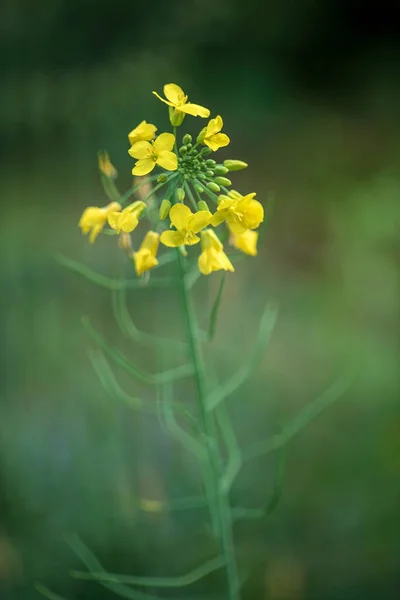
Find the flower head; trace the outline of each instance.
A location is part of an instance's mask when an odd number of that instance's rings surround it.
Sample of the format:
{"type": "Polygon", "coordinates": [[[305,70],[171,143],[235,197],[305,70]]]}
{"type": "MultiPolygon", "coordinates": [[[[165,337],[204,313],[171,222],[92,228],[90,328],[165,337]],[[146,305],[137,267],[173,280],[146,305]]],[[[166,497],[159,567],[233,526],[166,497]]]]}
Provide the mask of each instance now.
{"type": "Polygon", "coordinates": [[[172,171],[177,169],[178,165],[177,156],[172,150],[175,140],[175,136],[170,133],[163,133],[158,136],[154,142],[144,141],[137,141],[128,151],[131,156],[138,159],[132,171],[132,175],[145,175],[149,173],[158,165],[164,169],[172,171]]]}
{"type": "Polygon", "coordinates": [[[189,114],[193,116],[199,116],[203,118],[208,118],[210,114],[209,109],[199,105],[188,102],[188,97],[178,85],[170,83],[165,85],[163,89],[166,99],[162,98],[157,92],[153,91],[153,94],[163,102],[173,109],[172,115],[170,114],[172,122],[175,113],[182,113],[181,118],[173,124],[180,125],[185,114],[189,114]]]}
{"type": "Polygon", "coordinates": [[[240,250],[244,253],[251,256],[257,256],[257,250],[258,232],[249,229],[242,233],[231,233],[230,240],[231,245],[240,250]]]}
{"type": "Polygon", "coordinates": [[[85,209],[78,224],[84,235],[90,233],[89,239],[90,243],[93,243],[104,227],[108,219],[109,214],[113,212],[117,212],[121,210],[121,205],[117,202],[112,202],[104,207],[96,207],[92,206],[85,209]]]}
{"type": "Polygon", "coordinates": [[[204,210],[194,213],[185,205],[180,203],[174,205],[171,209],[169,215],[172,224],[176,229],[176,231],[164,231],[161,235],[161,242],[168,247],[176,247],[184,245],[193,245],[199,242],[200,238],[197,234],[209,224],[212,217],[211,211],[204,210]]]}
{"type": "Polygon", "coordinates": [[[248,229],[256,229],[264,219],[264,209],[260,202],[254,199],[255,193],[252,193],[242,196],[236,192],[234,198],[223,195],[219,196],[219,203],[217,208],[217,212],[213,215],[211,222],[212,226],[217,226],[224,221],[226,221],[231,231],[238,234],[243,233],[248,229]]]}
{"type": "Polygon", "coordinates": [[[123,232],[128,233],[132,232],[137,226],[139,222],[139,217],[146,207],[145,203],[141,201],[137,201],[124,209],[120,212],[115,211],[108,213],[108,222],[111,228],[115,230],[119,233],[123,232]]]}
{"type": "Polygon", "coordinates": [[[157,131],[157,127],[152,124],[148,124],[144,119],[140,124],[129,133],[128,136],[129,141],[132,145],[139,141],[148,141],[153,140],[155,136],[155,132],[157,131]]]}
{"type": "Polygon", "coordinates": [[[156,256],[159,244],[159,234],[153,231],[148,231],[146,234],[138,251],[133,253],[133,258],[136,272],[139,277],[145,272],[155,267],[158,263],[156,256]]]}
{"type": "Polygon", "coordinates": [[[98,165],[101,172],[107,177],[114,179],[117,177],[117,170],[111,162],[108,153],[104,150],[98,151],[98,165]]]}
{"type": "Polygon", "coordinates": [[[223,249],[223,245],[213,230],[207,229],[201,232],[201,242],[202,252],[198,259],[198,266],[201,273],[208,276],[213,271],[222,270],[234,272],[234,267],[223,249]]]}
{"type": "Polygon", "coordinates": [[[216,118],[210,120],[208,124],[199,135],[198,141],[205,144],[213,151],[217,151],[219,148],[227,146],[230,142],[229,138],[225,133],[220,133],[222,129],[223,125],[223,121],[221,116],[217,116],[216,118]]]}

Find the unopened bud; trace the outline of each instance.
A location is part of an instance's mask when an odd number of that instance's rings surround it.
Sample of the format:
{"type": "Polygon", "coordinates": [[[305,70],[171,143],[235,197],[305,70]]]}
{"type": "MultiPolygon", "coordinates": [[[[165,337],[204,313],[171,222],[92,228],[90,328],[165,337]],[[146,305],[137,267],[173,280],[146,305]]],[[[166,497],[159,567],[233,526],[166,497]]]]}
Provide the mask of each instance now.
{"type": "Polygon", "coordinates": [[[202,210],[209,211],[209,207],[207,203],[203,200],[201,200],[198,202],[198,206],[199,210],[202,210]]]}
{"type": "Polygon", "coordinates": [[[185,190],[182,188],[177,188],[176,193],[175,191],[176,198],[178,202],[183,202],[185,198],[185,190]]]}
{"type": "Polygon", "coordinates": [[[159,216],[160,220],[164,220],[168,217],[171,206],[171,202],[167,199],[163,199],[160,206],[159,212],[159,216]]]}
{"type": "Polygon", "coordinates": [[[201,173],[203,172],[199,173],[198,173],[197,177],[200,179],[205,179],[206,177],[205,173],[201,173]]]}
{"type": "Polygon", "coordinates": [[[157,177],[157,182],[160,183],[165,183],[168,179],[168,177],[164,172],[157,177]]]}
{"type": "Polygon", "coordinates": [[[214,169],[215,175],[222,176],[229,172],[229,169],[222,165],[216,165],[214,169]]]}
{"type": "Polygon", "coordinates": [[[224,186],[228,186],[232,185],[232,183],[229,179],[225,177],[220,176],[218,177],[217,177],[213,180],[218,184],[224,186]]]}
{"type": "Polygon", "coordinates": [[[205,155],[204,156],[209,154],[213,151],[208,147],[204,147],[201,151],[201,154],[205,155]]]}
{"type": "Polygon", "coordinates": [[[243,161],[240,160],[226,159],[223,164],[230,171],[236,171],[241,170],[247,168],[248,164],[243,161]]]}
{"type": "Polygon", "coordinates": [[[202,192],[203,194],[204,190],[203,186],[199,184],[195,184],[194,187],[197,192],[201,194],[202,192]]]}
{"type": "Polygon", "coordinates": [[[207,184],[207,188],[211,191],[215,193],[219,193],[220,191],[220,187],[214,182],[208,182],[207,184]]]}
{"type": "Polygon", "coordinates": [[[186,155],[188,150],[187,148],[188,147],[184,145],[179,148],[179,152],[182,156],[186,155]]]}
{"type": "Polygon", "coordinates": [[[238,200],[242,198],[242,195],[238,192],[235,190],[230,190],[228,193],[228,195],[230,198],[238,200]]]}
{"type": "Polygon", "coordinates": [[[182,141],[184,145],[190,144],[192,141],[192,136],[188,133],[184,135],[182,141]]]}
{"type": "Polygon", "coordinates": [[[206,166],[210,168],[212,168],[216,165],[216,161],[212,159],[207,159],[206,162],[206,166]]]}
{"type": "Polygon", "coordinates": [[[206,176],[209,177],[213,177],[214,175],[214,171],[210,169],[207,169],[205,172],[206,176]]]}

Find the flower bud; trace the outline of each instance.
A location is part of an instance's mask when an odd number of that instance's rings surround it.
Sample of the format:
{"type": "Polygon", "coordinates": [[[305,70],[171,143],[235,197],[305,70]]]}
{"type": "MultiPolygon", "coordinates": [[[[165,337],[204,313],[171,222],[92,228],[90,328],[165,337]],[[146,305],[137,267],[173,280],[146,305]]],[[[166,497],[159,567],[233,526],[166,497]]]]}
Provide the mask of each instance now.
{"type": "Polygon", "coordinates": [[[238,200],[242,198],[242,195],[238,192],[235,190],[231,190],[228,192],[228,196],[233,199],[238,200]]]}
{"type": "Polygon", "coordinates": [[[177,127],[181,125],[185,117],[185,113],[178,111],[173,107],[169,107],[169,116],[171,124],[173,127],[177,127]]]}
{"type": "Polygon", "coordinates": [[[205,155],[204,156],[209,154],[213,151],[208,147],[204,147],[201,151],[201,154],[205,155]]]}
{"type": "Polygon", "coordinates": [[[184,135],[182,141],[184,145],[190,144],[192,141],[192,136],[188,133],[184,135]]]}
{"type": "Polygon", "coordinates": [[[157,177],[157,183],[165,183],[168,179],[168,177],[164,172],[157,177]]]}
{"type": "Polygon", "coordinates": [[[207,169],[205,172],[206,176],[209,177],[213,177],[214,175],[214,171],[210,169],[207,169]]]}
{"type": "Polygon", "coordinates": [[[207,188],[211,191],[215,193],[219,193],[220,191],[220,187],[214,182],[208,182],[207,184],[207,188]]]}
{"type": "Polygon", "coordinates": [[[230,171],[236,171],[241,170],[247,168],[248,164],[243,161],[240,160],[226,159],[223,164],[230,171]]]}
{"type": "Polygon", "coordinates": [[[213,180],[218,184],[224,186],[228,186],[232,185],[232,183],[228,178],[219,176],[220,177],[217,177],[213,180]]]}
{"type": "Polygon", "coordinates": [[[216,165],[214,169],[214,171],[215,175],[222,176],[229,172],[229,169],[222,165],[216,165]]]}
{"type": "Polygon", "coordinates": [[[185,198],[185,190],[182,188],[177,188],[176,193],[175,191],[176,198],[178,202],[183,202],[185,198]]]}
{"type": "Polygon", "coordinates": [[[202,144],[204,140],[206,133],[207,128],[205,126],[200,132],[197,137],[197,143],[202,144]]]}
{"type": "Polygon", "coordinates": [[[204,190],[203,186],[199,184],[195,184],[194,187],[197,192],[201,194],[202,192],[203,194],[204,190]]]}
{"type": "Polygon", "coordinates": [[[216,161],[212,159],[207,159],[206,162],[206,166],[210,168],[212,168],[216,165],[216,161]]]}
{"type": "Polygon", "coordinates": [[[160,206],[159,212],[159,216],[160,220],[165,220],[168,216],[171,206],[171,201],[167,199],[163,199],[160,206]]]}
{"type": "Polygon", "coordinates": [[[205,179],[206,177],[205,173],[198,173],[197,177],[200,179],[205,179]]]}
{"type": "Polygon", "coordinates": [[[187,148],[188,147],[184,145],[179,148],[179,152],[182,156],[186,155],[188,150],[187,148]]]}
{"type": "Polygon", "coordinates": [[[209,207],[207,203],[203,200],[201,200],[198,202],[198,206],[199,210],[202,210],[209,211],[209,207]]]}

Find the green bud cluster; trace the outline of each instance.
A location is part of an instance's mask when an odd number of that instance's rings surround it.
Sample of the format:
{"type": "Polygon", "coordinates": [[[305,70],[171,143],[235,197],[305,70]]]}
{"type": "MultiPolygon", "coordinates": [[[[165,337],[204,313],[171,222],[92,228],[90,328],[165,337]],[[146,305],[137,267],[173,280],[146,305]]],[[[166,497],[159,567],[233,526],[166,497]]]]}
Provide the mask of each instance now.
{"type": "MultiPolygon", "coordinates": [[[[193,147],[191,134],[185,134],[182,139],[182,144],[178,149],[178,171],[186,181],[193,181],[195,189],[201,195],[206,189],[214,193],[220,193],[222,186],[226,187],[232,185],[231,181],[225,175],[229,172],[229,168],[221,164],[217,164],[215,160],[207,157],[211,151],[209,147],[198,148],[198,141],[193,147]]],[[[176,200],[182,202],[184,198],[184,190],[178,189],[176,192],[176,200]]]]}

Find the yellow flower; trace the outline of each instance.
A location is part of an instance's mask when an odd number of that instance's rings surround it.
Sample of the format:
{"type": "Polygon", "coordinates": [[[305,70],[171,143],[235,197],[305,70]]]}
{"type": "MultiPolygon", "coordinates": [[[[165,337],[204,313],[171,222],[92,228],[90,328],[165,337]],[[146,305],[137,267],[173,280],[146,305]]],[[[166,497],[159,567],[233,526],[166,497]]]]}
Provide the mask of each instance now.
{"type": "Polygon", "coordinates": [[[162,98],[157,92],[153,91],[153,94],[163,102],[174,109],[176,111],[195,116],[199,116],[203,118],[208,118],[210,114],[210,110],[197,104],[189,103],[188,101],[188,97],[178,85],[170,83],[165,85],[163,89],[167,99],[162,98]]]}
{"type": "Polygon", "coordinates": [[[120,211],[122,206],[117,202],[112,202],[104,207],[87,207],[83,213],[78,224],[81,229],[83,234],[88,234],[90,231],[89,242],[93,243],[104,227],[108,219],[109,213],[120,211]]]}
{"type": "Polygon", "coordinates": [[[136,228],[139,222],[139,217],[146,207],[145,203],[141,201],[137,201],[123,209],[121,213],[116,211],[108,214],[108,222],[111,228],[117,231],[118,233],[123,232],[130,233],[136,228]]]}
{"type": "Polygon", "coordinates": [[[174,145],[175,137],[172,133],[161,133],[154,142],[144,141],[139,141],[134,144],[128,152],[134,158],[138,159],[131,173],[138,176],[149,174],[155,168],[156,164],[165,169],[172,171],[177,169],[178,163],[176,154],[171,151],[174,145]]]}
{"type": "Polygon", "coordinates": [[[223,121],[221,116],[217,116],[216,118],[210,120],[206,127],[200,135],[201,142],[208,146],[212,151],[217,151],[219,148],[227,146],[230,142],[229,138],[225,133],[220,133],[222,129],[223,125],[223,121]]]}
{"type": "Polygon", "coordinates": [[[128,138],[131,144],[132,145],[139,141],[148,141],[153,140],[155,136],[155,132],[157,131],[157,127],[152,124],[148,123],[144,120],[135,128],[128,134],[128,138]]]}
{"type": "Polygon", "coordinates": [[[153,231],[148,231],[145,236],[141,245],[138,251],[133,253],[133,258],[137,275],[140,276],[145,272],[155,267],[158,263],[156,256],[159,244],[159,234],[153,231]]]}
{"type": "Polygon", "coordinates": [[[197,234],[209,224],[212,216],[211,212],[205,210],[199,211],[193,214],[191,210],[185,205],[180,203],[174,205],[171,209],[169,215],[172,224],[176,229],[176,231],[164,231],[161,235],[161,242],[168,247],[176,247],[184,245],[193,245],[199,242],[200,238],[197,234]]]}
{"type": "Polygon", "coordinates": [[[241,197],[236,191],[238,197],[234,198],[223,195],[219,196],[219,203],[217,208],[217,212],[213,215],[211,222],[212,226],[217,226],[224,221],[226,221],[231,231],[238,234],[244,233],[248,229],[256,229],[264,219],[264,210],[260,202],[254,199],[255,193],[251,193],[241,197]]]}
{"type": "Polygon", "coordinates": [[[198,265],[200,272],[204,275],[208,275],[213,271],[222,270],[234,272],[234,267],[223,249],[223,245],[216,235],[214,231],[210,229],[207,229],[201,232],[201,242],[202,252],[198,259],[198,265]]]}
{"type": "Polygon", "coordinates": [[[244,253],[251,256],[257,256],[257,250],[258,232],[249,229],[242,233],[232,233],[230,239],[230,243],[236,248],[240,250],[244,253]]]}
{"type": "Polygon", "coordinates": [[[104,150],[98,151],[98,162],[99,170],[106,176],[113,179],[117,178],[117,170],[111,162],[108,153],[104,150]]]}

